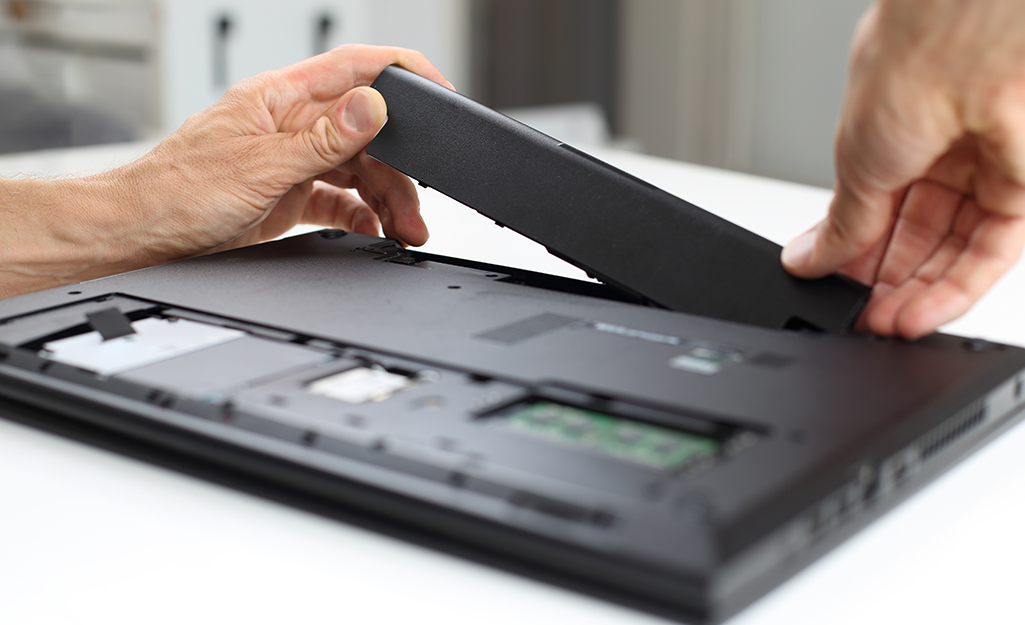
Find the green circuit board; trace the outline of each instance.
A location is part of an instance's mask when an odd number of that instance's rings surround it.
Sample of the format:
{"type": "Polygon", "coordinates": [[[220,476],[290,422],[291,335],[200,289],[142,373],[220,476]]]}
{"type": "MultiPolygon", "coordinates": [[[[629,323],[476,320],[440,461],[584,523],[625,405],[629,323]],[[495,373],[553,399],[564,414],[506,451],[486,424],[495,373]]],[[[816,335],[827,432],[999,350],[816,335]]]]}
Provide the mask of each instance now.
{"type": "Polygon", "coordinates": [[[661,469],[683,466],[701,458],[711,457],[719,452],[722,443],[715,439],[624,418],[547,401],[537,401],[516,406],[500,416],[502,425],[510,430],[569,445],[594,451],[604,455],[661,469]]]}

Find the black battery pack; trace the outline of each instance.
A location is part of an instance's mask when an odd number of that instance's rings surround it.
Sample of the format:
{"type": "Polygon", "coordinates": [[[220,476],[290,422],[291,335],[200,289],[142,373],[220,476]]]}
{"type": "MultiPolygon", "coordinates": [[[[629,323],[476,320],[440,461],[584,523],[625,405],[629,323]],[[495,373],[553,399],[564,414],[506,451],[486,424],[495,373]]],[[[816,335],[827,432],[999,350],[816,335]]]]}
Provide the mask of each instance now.
{"type": "Polygon", "coordinates": [[[388,107],[388,123],[366,150],[371,156],[481,213],[485,216],[545,246],[553,254],[585,270],[589,275],[646,303],[686,313],[766,327],[843,333],[851,327],[870,294],[870,288],[840,274],[810,281],[793,277],[780,266],[780,246],[572,147],[444,87],[394,65],[384,70],[372,85],[383,95],[388,107]]]}

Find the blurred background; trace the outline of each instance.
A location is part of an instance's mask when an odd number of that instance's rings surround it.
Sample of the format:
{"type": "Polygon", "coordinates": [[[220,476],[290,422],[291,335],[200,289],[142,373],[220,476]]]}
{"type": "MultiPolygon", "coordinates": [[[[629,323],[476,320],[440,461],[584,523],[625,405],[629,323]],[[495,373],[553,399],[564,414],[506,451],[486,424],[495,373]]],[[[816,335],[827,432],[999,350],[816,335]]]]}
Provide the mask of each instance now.
{"type": "Polygon", "coordinates": [[[849,41],[867,0],[449,0],[0,0],[0,153],[158,138],[218,99],[231,84],[259,72],[280,67],[348,42],[401,45],[422,50],[463,93],[579,147],[610,145],[666,157],[823,186],[832,185],[832,137],[841,102],[849,41]]]}

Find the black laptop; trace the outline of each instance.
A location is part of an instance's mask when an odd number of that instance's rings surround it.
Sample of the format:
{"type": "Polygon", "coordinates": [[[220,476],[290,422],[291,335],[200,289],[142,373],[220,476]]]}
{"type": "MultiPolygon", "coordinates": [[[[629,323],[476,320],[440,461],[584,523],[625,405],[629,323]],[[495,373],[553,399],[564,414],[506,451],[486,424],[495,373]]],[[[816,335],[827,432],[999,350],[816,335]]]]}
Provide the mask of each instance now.
{"type": "MultiPolygon", "coordinates": [[[[714,310],[686,310],[703,298],[671,269],[678,253],[624,232],[599,227],[548,243],[565,258],[578,243],[588,258],[576,261],[607,282],[596,284],[408,250],[395,241],[331,230],[0,301],[0,415],[85,436],[118,441],[189,466],[204,467],[371,518],[499,565],[687,621],[718,622],[735,613],[864,526],[1020,417],[1025,403],[1025,349],[940,334],[913,343],[845,333],[867,290],[840,277],[737,295],[725,280],[715,287],[714,310]],[[666,263],[653,280],[633,280],[616,258],[666,263]],[[580,242],[594,235],[623,256],[592,257],[580,242]]],[[[510,124],[556,162],[551,177],[591,162],[616,192],[588,200],[596,215],[608,214],[633,193],[663,207],[665,220],[688,219],[692,213],[635,180],[510,124]]],[[[730,271],[776,272],[776,251],[715,221],[705,221],[722,235],[704,254],[746,249],[730,271]]],[[[370,148],[399,169],[409,169],[394,136],[384,135],[390,154],[370,148]]],[[[458,197],[466,189],[426,174],[417,180],[458,197]]],[[[382,84],[392,122],[403,114],[382,84]]],[[[475,105],[457,99],[458,109],[488,119],[475,105]]],[[[559,205],[520,205],[523,211],[560,211],[559,205]]],[[[487,214],[502,207],[484,200],[476,208],[487,214]]],[[[543,226],[530,236],[547,239],[543,226]]],[[[696,238],[712,236],[697,225],[696,238]]]]}

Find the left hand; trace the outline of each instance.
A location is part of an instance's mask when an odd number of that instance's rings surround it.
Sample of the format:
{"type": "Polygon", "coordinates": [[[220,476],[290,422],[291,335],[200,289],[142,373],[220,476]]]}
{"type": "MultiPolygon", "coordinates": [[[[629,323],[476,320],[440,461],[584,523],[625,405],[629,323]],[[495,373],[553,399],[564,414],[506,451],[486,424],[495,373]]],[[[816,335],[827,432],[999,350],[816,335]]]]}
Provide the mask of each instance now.
{"type": "Polygon", "coordinates": [[[386,235],[414,245],[424,244],[429,234],[420,216],[416,188],[406,176],[373,159],[362,151],[386,122],[386,106],[380,94],[368,87],[384,67],[395,63],[449,87],[442,75],[419,53],[404,49],[349,45],[283,69],[262,74],[233,86],[217,104],[189,118],[183,126],[142,159],[110,174],[141,196],[134,206],[125,205],[128,240],[138,240],[146,265],[272,239],[299,223],[346,229],[376,235],[381,225],[386,235]],[[360,199],[348,192],[347,188],[357,189],[360,199]]]}

